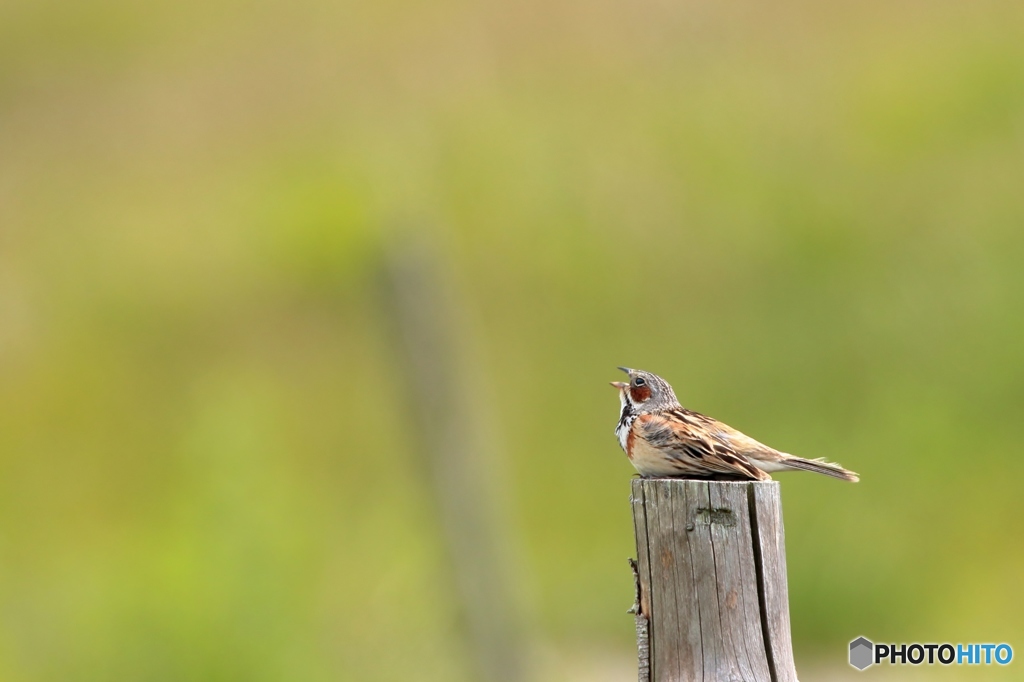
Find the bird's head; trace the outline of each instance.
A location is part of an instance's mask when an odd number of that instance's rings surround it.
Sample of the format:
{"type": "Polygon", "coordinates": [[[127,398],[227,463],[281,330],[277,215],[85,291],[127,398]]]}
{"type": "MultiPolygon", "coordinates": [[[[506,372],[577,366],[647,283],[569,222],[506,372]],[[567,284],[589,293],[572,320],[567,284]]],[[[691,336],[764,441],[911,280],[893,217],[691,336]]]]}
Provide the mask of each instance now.
{"type": "Polygon", "coordinates": [[[671,386],[662,378],[652,373],[623,367],[618,367],[629,376],[629,382],[611,382],[619,391],[623,408],[629,407],[633,413],[653,412],[660,410],[680,406],[671,386]]]}

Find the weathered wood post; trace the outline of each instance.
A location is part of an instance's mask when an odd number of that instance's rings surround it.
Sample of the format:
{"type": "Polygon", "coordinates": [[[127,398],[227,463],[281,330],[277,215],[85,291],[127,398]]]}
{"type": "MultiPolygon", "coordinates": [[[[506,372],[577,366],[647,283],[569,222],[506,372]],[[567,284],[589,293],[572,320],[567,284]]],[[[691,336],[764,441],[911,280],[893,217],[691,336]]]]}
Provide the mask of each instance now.
{"type": "Polygon", "coordinates": [[[637,580],[637,602],[635,609],[638,640],[640,682],[797,682],[790,636],[785,550],[779,487],[776,481],[756,482],[701,481],[674,479],[637,479],[632,482],[632,503],[638,559],[633,565],[637,580]]]}

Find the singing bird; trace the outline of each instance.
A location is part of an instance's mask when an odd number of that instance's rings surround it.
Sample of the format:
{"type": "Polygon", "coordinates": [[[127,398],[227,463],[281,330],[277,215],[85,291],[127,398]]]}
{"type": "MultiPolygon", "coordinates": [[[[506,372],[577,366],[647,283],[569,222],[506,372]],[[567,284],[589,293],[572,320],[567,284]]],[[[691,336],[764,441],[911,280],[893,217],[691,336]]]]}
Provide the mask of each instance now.
{"type": "Polygon", "coordinates": [[[722,478],[769,480],[771,473],[788,470],[802,470],[815,472],[852,482],[859,481],[858,475],[836,464],[819,459],[809,460],[778,451],[763,444],[719,421],[681,406],[672,388],[664,379],[650,372],[619,367],[629,375],[629,382],[610,382],[620,391],[621,413],[615,432],[621,446],[641,477],[722,478]]]}

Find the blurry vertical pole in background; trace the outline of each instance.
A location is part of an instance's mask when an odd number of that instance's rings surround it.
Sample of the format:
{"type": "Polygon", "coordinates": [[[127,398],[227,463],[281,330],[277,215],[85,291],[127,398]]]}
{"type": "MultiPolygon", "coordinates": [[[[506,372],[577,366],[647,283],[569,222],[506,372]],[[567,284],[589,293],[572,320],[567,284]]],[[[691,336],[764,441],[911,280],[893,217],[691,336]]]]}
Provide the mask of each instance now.
{"type": "Polygon", "coordinates": [[[502,496],[498,494],[493,463],[493,436],[488,435],[479,395],[483,392],[473,369],[457,298],[446,276],[441,256],[424,234],[407,231],[396,234],[385,245],[384,272],[385,310],[400,355],[398,365],[404,379],[408,405],[418,425],[418,448],[426,460],[434,497],[449,550],[461,614],[468,628],[468,642],[475,665],[475,677],[485,682],[518,682],[525,678],[525,645],[516,592],[509,530],[497,502],[502,496]]]}

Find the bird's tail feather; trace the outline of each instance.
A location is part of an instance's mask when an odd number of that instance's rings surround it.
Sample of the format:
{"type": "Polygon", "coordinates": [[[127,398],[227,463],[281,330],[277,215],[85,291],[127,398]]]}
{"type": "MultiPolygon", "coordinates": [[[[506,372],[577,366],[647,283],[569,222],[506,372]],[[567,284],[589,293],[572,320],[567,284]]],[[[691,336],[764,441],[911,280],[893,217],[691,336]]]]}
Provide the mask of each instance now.
{"type": "Polygon", "coordinates": [[[859,482],[859,474],[845,469],[838,464],[827,462],[822,459],[818,459],[810,460],[794,456],[790,456],[784,460],[784,464],[789,468],[810,471],[852,482],[859,482]]]}

